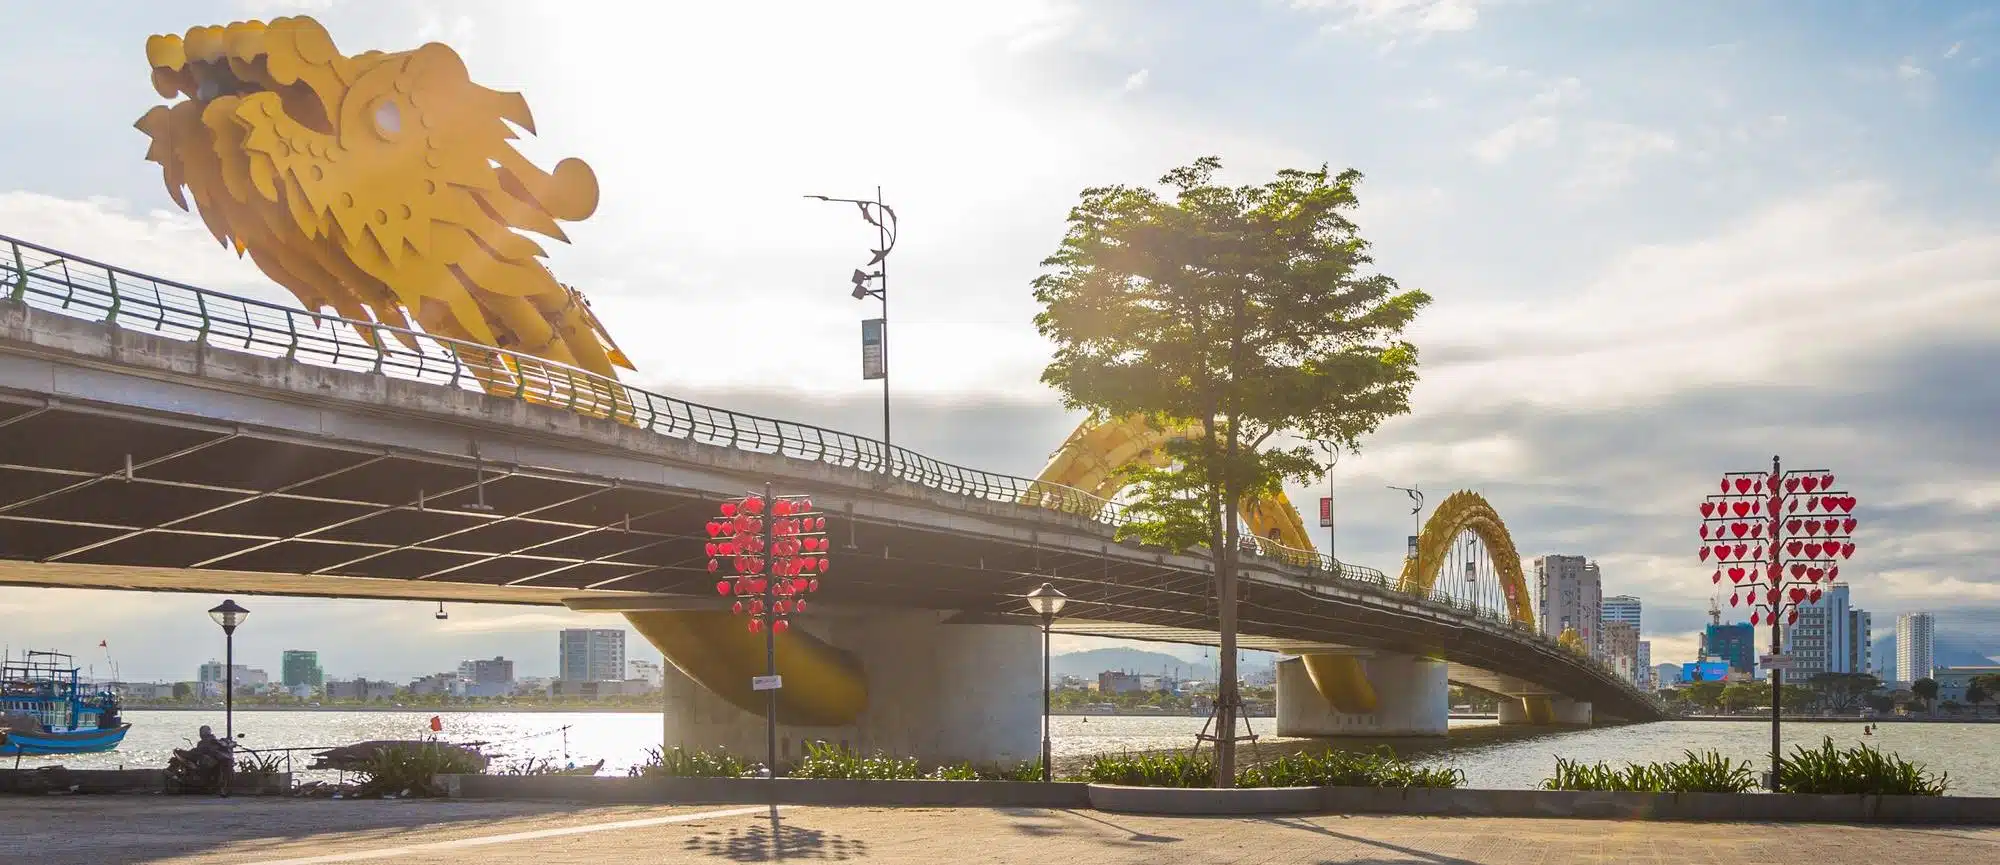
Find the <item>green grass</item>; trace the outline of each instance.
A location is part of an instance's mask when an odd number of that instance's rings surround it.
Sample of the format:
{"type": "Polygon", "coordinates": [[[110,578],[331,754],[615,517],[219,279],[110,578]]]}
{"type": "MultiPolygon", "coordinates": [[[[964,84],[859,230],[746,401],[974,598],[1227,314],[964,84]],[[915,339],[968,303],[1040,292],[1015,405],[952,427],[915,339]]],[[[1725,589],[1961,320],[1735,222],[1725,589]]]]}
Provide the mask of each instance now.
{"type": "Polygon", "coordinates": [[[1744,792],[1755,789],[1757,782],[1747,762],[1732,762],[1715,751],[1700,753],[1685,750],[1683,760],[1669,763],[1630,764],[1615,769],[1602,762],[1587,764],[1558,757],[1556,774],[1542,782],[1542,789],[1553,790],[1651,792],[1744,792]]]}
{"type": "Polygon", "coordinates": [[[485,768],[478,757],[455,747],[426,744],[399,744],[380,748],[364,762],[358,772],[363,777],[357,793],[363,796],[387,796],[436,797],[444,793],[437,781],[437,776],[449,774],[479,774],[485,768]]]}
{"type": "Polygon", "coordinates": [[[1081,780],[1099,784],[1156,787],[1209,787],[1215,784],[1215,766],[1208,758],[1183,752],[1171,752],[1155,754],[1101,754],[1093,757],[1083,770],[1081,780]]]}
{"type": "Polygon", "coordinates": [[[1285,756],[1271,762],[1246,768],[1239,773],[1237,785],[1243,787],[1281,787],[1326,786],[1402,788],[1413,787],[1455,788],[1464,784],[1464,774],[1458,769],[1446,767],[1420,767],[1399,758],[1387,746],[1379,746],[1373,751],[1366,753],[1334,750],[1316,754],[1306,753],[1285,756]]]}
{"type": "Polygon", "coordinates": [[[1831,739],[1827,737],[1817,749],[1799,746],[1782,762],[1778,776],[1779,792],[1806,794],[1850,794],[1942,796],[1949,785],[1948,773],[1933,774],[1921,764],[1912,763],[1892,754],[1885,754],[1864,744],[1843,750],[1835,747],[1831,739]]]}
{"type": "Polygon", "coordinates": [[[647,749],[648,761],[627,771],[630,776],[697,777],[743,777],[753,773],[756,768],[746,760],[723,749],[713,752],[690,750],[677,746],[664,753],[657,749],[647,749]]]}

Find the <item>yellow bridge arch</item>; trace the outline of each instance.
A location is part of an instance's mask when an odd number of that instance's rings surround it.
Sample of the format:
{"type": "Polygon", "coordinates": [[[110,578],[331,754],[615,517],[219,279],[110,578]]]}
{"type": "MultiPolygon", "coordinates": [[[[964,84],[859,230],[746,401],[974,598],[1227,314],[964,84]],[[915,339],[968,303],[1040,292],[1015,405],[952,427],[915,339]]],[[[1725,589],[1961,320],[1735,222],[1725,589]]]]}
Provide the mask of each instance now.
{"type": "Polygon", "coordinates": [[[1457,538],[1469,530],[1485,544],[1506,593],[1510,618],[1532,629],[1535,625],[1535,614],[1518,552],[1500,516],[1481,495],[1468,491],[1459,491],[1448,497],[1429,517],[1420,536],[1416,558],[1406,559],[1399,583],[1399,590],[1416,595],[1427,595],[1434,587],[1446,558],[1457,538]]]}

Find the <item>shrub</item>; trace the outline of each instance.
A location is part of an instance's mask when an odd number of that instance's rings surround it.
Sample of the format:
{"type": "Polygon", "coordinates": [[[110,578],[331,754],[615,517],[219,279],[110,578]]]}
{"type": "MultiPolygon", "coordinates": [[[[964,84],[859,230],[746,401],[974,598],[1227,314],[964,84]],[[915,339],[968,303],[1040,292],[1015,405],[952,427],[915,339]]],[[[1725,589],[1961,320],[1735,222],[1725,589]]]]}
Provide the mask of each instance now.
{"type": "Polygon", "coordinates": [[[1132,786],[1165,787],[1212,787],[1215,780],[1215,766],[1208,758],[1183,752],[1170,753],[1133,755],[1126,752],[1116,755],[1101,754],[1093,757],[1082,772],[1082,779],[1092,783],[1132,786]]]}
{"type": "Polygon", "coordinates": [[[1268,763],[1244,769],[1238,776],[1238,786],[1251,787],[1345,786],[1356,787],[1421,787],[1454,788],[1464,783],[1463,773],[1453,767],[1419,767],[1399,758],[1387,746],[1379,746],[1373,752],[1361,753],[1335,750],[1322,753],[1289,755],[1268,763]]]}
{"type": "Polygon", "coordinates": [[[647,749],[648,761],[627,771],[629,776],[700,777],[741,777],[753,773],[754,767],[742,758],[723,749],[714,752],[692,751],[677,746],[665,753],[657,749],[647,749]]]}
{"type": "Polygon", "coordinates": [[[363,796],[402,795],[420,797],[442,796],[443,791],[436,782],[436,776],[447,774],[476,774],[483,771],[484,763],[476,754],[454,746],[431,743],[399,744],[380,747],[364,761],[357,771],[364,777],[356,793],[363,796]]]}
{"type": "Polygon", "coordinates": [[[1807,794],[1845,794],[1941,796],[1949,786],[1948,773],[1932,774],[1924,767],[1891,754],[1885,754],[1864,744],[1845,750],[1837,749],[1828,737],[1815,750],[1800,746],[1779,766],[1778,783],[1779,792],[1807,794]]]}
{"type": "Polygon", "coordinates": [[[284,768],[284,760],[280,755],[273,753],[259,753],[246,751],[237,753],[234,770],[236,774],[250,776],[257,776],[265,778],[273,778],[282,773],[284,768]]]}
{"type": "Polygon", "coordinates": [[[1684,759],[1671,763],[1628,764],[1621,769],[1614,769],[1602,762],[1587,764],[1558,757],[1556,775],[1542,782],[1542,789],[1555,790],[1653,792],[1744,792],[1755,788],[1756,781],[1747,761],[1734,763],[1715,751],[1699,753],[1684,750],[1684,759]]]}
{"type": "Polygon", "coordinates": [[[861,780],[915,780],[923,777],[917,759],[891,757],[880,753],[865,757],[847,748],[820,741],[804,743],[804,756],[790,774],[797,778],[861,780]]]}

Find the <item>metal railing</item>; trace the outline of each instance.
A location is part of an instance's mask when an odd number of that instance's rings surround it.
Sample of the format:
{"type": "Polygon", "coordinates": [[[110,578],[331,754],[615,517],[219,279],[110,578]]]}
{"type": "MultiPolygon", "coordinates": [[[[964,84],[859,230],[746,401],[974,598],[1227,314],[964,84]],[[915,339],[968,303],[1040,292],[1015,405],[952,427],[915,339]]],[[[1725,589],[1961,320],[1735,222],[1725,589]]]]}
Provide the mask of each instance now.
{"type": "MultiPolygon", "coordinates": [[[[1036,506],[1117,528],[1132,521],[1121,504],[1068,486],[962,467],[871,439],[810,425],[734,412],[657,394],[585,370],[535,357],[372,322],[353,320],[222,293],[136,272],[0,235],[0,297],[38,309],[245,353],[450,387],[568,410],[707,445],[855,469],[978,500],[1036,506]]],[[[1338,561],[1314,550],[1287,547],[1269,539],[1244,536],[1243,552],[1307,570],[1310,580],[1375,587],[1531,633],[1504,609],[1482,607],[1434,588],[1426,594],[1408,593],[1381,571],[1338,561]]]]}

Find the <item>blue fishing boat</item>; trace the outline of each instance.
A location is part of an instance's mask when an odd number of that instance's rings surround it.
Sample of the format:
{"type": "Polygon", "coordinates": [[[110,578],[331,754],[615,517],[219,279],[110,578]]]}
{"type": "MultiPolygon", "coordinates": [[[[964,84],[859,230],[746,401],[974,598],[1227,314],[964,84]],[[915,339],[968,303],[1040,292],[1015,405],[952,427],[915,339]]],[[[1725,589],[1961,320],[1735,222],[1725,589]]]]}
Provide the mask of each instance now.
{"type": "Polygon", "coordinates": [[[77,754],[115,750],[131,727],[122,721],[115,695],[85,686],[71,656],[55,652],[29,651],[23,660],[0,660],[0,754],[13,755],[77,754]]]}

